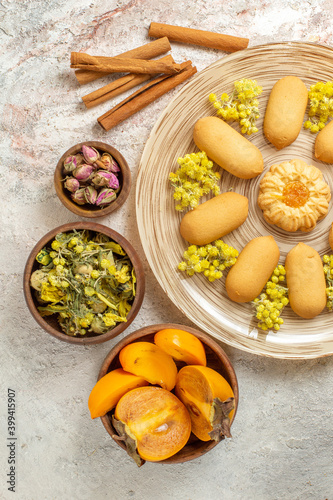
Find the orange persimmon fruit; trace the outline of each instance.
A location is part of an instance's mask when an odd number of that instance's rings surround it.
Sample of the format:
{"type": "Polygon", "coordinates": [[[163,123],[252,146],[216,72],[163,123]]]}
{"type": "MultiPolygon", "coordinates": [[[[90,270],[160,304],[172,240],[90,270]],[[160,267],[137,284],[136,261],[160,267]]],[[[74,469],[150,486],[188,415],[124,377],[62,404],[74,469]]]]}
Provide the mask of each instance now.
{"type": "Polygon", "coordinates": [[[230,438],[230,420],[232,417],[234,409],[234,394],[231,387],[221,374],[211,368],[197,365],[190,365],[182,368],[178,373],[175,390],[177,397],[184,403],[190,414],[193,434],[199,439],[203,441],[208,441],[212,439],[219,441],[226,436],[230,438]]]}
{"type": "Polygon", "coordinates": [[[111,371],[101,378],[100,378],[91,391],[88,401],[88,405],[92,419],[102,416],[115,407],[120,398],[127,392],[135,388],[148,385],[148,382],[142,377],[137,376],[131,373],[126,372],[121,368],[111,371]]]}
{"type": "Polygon", "coordinates": [[[188,440],[191,432],[191,422],[189,414],[183,403],[172,393],[162,388],[149,386],[131,390],[121,398],[116,406],[113,424],[117,431],[121,440],[125,441],[127,451],[138,464],[138,459],[153,461],[160,461],[166,459],[175,454],[184,447],[188,440]]]}
{"type": "Polygon", "coordinates": [[[174,361],[170,355],[165,352],[159,347],[151,342],[134,342],[125,346],[119,353],[119,360],[124,370],[144,378],[146,380],[153,385],[159,385],[163,388],[170,391],[174,388],[176,382],[177,368],[174,361]]]}
{"type": "Polygon", "coordinates": [[[154,343],[178,361],[182,361],[190,365],[199,365],[206,366],[206,356],[204,347],[201,341],[194,335],[184,330],[171,328],[169,329],[164,329],[157,332],[154,337],[154,343]]]}

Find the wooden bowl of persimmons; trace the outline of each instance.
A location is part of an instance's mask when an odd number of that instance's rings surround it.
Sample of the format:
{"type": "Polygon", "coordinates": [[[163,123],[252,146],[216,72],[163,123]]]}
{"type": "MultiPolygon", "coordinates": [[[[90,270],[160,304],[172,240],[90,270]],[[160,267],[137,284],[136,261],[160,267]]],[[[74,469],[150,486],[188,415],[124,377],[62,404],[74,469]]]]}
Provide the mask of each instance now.
{"type": "Polygon", "coordinates": [[[226,437],[231,437],[230,428],[236,414],[239,396],[237,378],[231,363],[223,349],[207,335],[193,328],[176,324],[159,324],[145,327],[128,335],[113,348],[103,362],[96,385],[92,389],[88,402],[91,418],[100,417],[104,426],[114,441],[130,455],[140,467],[145,461],[172,464],[185,462],[205,454],[226,437]]]}

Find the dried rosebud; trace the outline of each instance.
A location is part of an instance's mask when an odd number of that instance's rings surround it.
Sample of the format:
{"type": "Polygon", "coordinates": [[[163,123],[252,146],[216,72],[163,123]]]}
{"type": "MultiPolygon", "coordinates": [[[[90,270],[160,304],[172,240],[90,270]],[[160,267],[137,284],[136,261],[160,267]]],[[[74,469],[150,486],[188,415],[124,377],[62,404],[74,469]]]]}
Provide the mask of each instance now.
{"type": "Polygon", "coordinates": [[[87,164],[92,164],[101,157],[99,153],[95,148],[88,146],[83,145],[82,148],[82,152],[85,160],[87,164]]]}
{"type": "Polygon", "coordinates": [[[116,193],[111,189],[107,188],[103,188],[99,193],[97,199],[95,203],[98,206],[103,207],[108,205],[113,201],[116,199],[116,193]]]}
{"type": "Polygon", "coordinates": [[[102,186],[109,187],[109,183],[113,174],[110,172],[108,172],[101,170],[99,171],[98,171],[92,176],[91,181],[95,186],[104,187],[102,186]]]}
{"type": "Polygon", "coordinates": [[[79,205],[83,205],[87,203],[86,200],[84,192],[85,192],[85,188],[81,188],[71,194],[71,199],[76,203],[79,205]]]}
{"type": "Polygon", "coordinates": [[[64,172],[67,173],[72,172],[77,166],[77,160],[75,156],[69,156],[64,160],[63,169],[64,167],[64,172]]]}
{"type": "Polygon", "coordinates": [[[83,182],[88,180],[94,169],[93,166],[85,164],[83,164],[76,168],[73,172],[73,176],[80,181],[84,181],[83,182]]]}
{"type": "Polygon", "coordinates": [[[87,202],[91,204],[95,204],[97,197],[98,193],[96,189],[95,188],[91,186],[87,186],[84,191],[84,195],[87,202]]]}
{"type": "Polygon", "coordinates": [[[114,189],[118,189],[119,187],[119,181],[116,175],[112,173],[111,174],[111,178],[108,187],[114,189]]]}
{"type": "Polygon", "coordinates": [[[76,165],[78,166],[84,163],[84,158],[83,154],[79,153],[75,155],[76,161],[76,165]]]}
{"type": "Polygon", "coordinates": [[[80,184],[78,180],[76,178],[72,177],[69,177],[65,180],[64,187],[71,192],[74,192],[78,190],[80,186],[80,184]]]}
{"type": "Polygon", "coordinates": [[[117,162],[115,160],[109,153],[103,153],[103,154],[100,161],[105,165],[105,169],[112,172],[118,172],[121,170],[120,169],[117,162]]]}

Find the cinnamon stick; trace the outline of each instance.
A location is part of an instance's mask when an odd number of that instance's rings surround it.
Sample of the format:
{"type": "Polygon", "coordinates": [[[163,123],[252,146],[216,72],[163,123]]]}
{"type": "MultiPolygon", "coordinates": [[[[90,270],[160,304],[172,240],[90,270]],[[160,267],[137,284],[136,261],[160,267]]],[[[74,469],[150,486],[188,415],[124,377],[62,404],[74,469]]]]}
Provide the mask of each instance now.
{"type": "Polygon", "coordinates": [[[222,50],[228,52],[233,52],[244,49],[248,46],[249,39],[206,31],[189,28],[180,27],[161,23],[152,22],[149,29],[148,36],[157,38],[166,37],[170,40],[180,42],[197,45],[222,50]]]}
{"type": "Polygon", "coordinates": [[[173,62],[170,63],[157,60],[150,60],[126,58],[115,57],[113,58],[108,58],[107,62],[99,62],[98,58],[82,53],[72,52],[71,57],[71,68],[90,70],[100,72],[106,72],[110,73],[119,72],[127,72],[141,74],[157,74],[161,73],[168,74],[174,74],[180,71],[180,65],[173,62]]]}
{"type": "Polygon", "coordinates": [[[197,69],[191,65],[191,61],[187,61],[181,64],[181,70],[178,74],[170,76],[168,75],[163,75],[156,78],[144,86],[97,119],[98,123],[107,131],[145,107],[170,90],[174,88],[179,84],[183,82],[191,76],[196,73],[197,69]]]}
{"type": "MultiPolygon", "coordinates": [[[[154,76],[150,74],[129,74],[115,80],[107,85],[93,92],[82,97],[84,103],[88,109],[93,107],[106,101],[152,78],[154,76]]],[[[168,55],[158,60],[173,62],[173,59],[171,55],[168,55]]]]}
{"type": "MultiPolygon", "coordinates": [[[[113,57],[128,57],[133,58],[144,59],[148,60],[163,54],[171,50],[170,42],[165,36],[154,41],[144,45],[123,53],[113,57]]],[[[110,73],[106,72],[96,72],[84,70],[75,70],[75,75],[80,85],[81,84],[85,84],[100,78],[110,73]]]]}

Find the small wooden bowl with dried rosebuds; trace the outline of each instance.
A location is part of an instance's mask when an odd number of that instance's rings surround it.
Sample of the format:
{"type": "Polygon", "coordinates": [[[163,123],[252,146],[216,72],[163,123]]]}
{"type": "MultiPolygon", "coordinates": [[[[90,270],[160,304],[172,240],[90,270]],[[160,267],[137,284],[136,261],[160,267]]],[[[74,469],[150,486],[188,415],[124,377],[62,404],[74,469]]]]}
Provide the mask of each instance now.
{"type": "Polygon", "coordinates": [[[93,218],[105,216],[122,206],[129,194],[131,187],[131,174],[127,162],[118,150],[106,143],[95,141],[88,141],[73,146],[63,154],[57,165],[54,176],[54,182],[57,195],[64,206],[77,215],[84,217],[93,218]]]}

